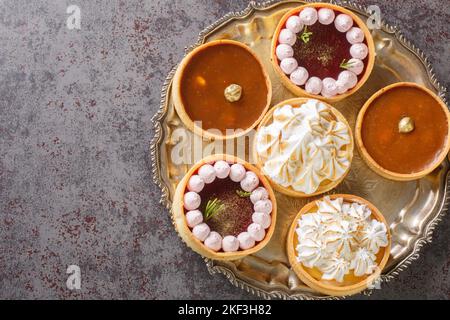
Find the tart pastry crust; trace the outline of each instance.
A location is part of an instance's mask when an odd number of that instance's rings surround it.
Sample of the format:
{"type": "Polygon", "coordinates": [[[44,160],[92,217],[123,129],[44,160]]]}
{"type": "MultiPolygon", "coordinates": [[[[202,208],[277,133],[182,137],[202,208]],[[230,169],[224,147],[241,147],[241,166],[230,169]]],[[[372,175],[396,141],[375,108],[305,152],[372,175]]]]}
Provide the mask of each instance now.
{"type": "MultiPolygon", "coordinates": [[[[337,121],[344,123],[347,127],[350,138],[350,143],[345,148],[348,158],[349,164],[344,174],[338,179],[334,181],[327,180],[322,182],[314,193],[309,194],[299,191],[294,190],[292,187],[284,187],[268,178],[275,190],[292,197],[309,197],[316,196],[329,191],[334,188],[344,180],[350,170],[351,164],[353,158],[354,142],[352,131],[346,119],[339,111],[322,101],[319,101],[329,107],[337,121]]],[[[272,123],[273,121],[273,115],[275,110],[285,105],[290,105],[296,108],[311,100],[310,98],[294,98],[282,102],[274,106],[265,116],[258,127],[258,132],[264,127],[272,123]]],[[[254,144],[253,151],[253,156],[257,166],[261,171],[264,166],[264,159],[261,158],[257,151],[256,143],[254,144]]]]}
{"type": "MultiPolygon", "coordinates": [[[[180,63],[174,76],[172,94],[175,108],[181,120],[189,130],[203,137],[210,139],[222,140],[227,139],[233,139],[244,135],[257,125],[267,111],[270,105],[272,96],[272,87],[270,78],[262,61],[247,45],[233,40],[215,40],[202,45],[191,51],[180,63]],[[231,45],[244,49],[251,54],[259,66],[265,82],[258,84],[266,87],[267,91],[266,104],[260,115],[251,125],[246,128],[227,128],[230,129],[235,129],[234,134],[220,134],[211,131],[205,130],[199,127],[193,122],[197,119],[193,119],[190,118],[183,102],[181,91],[183,75],[187,67],[195,56],[202,51],[210,47],[224,45],[224,44],[231,45]]],[[[245,88],[243,88],[244,94],[245,96],[245,88]]]]}
{"type": "MultiPolygon", "coordinates": [[[[340,6],[326,3],[311,3],[292,9],[285,14],[280,21],[275,31],[272,42],[271,51],[271,61],[275,71],[287,89],[297,96],[305,96],[323,100],[331,103],[339,101],[351,95],[360,89],[368,79],[373,69],[375,60],[375,45],[370,31],[363,21],[354,13],[340,6]],[[317,92],[317,94],[311,94],[301,87],[295,84],[288,75],[284,72],[277,56],[277,47],[279,43],[278,39],[288,19],[293,16],[298,16],[305,8],[324,8],[332,10],[351,17],[356,27],[357,27],[363,31],[368,50],[367,64],[364,73],[355,86],[344,93],[333,96],[322,96],[320,91],[318,92],[314,90],[310,92],[317,92]]],[[[308,69],[308,66],[301,66],[307,69],[308,69]]],[[[319,23],[317,20],[315,23],[319,23]]]]}
{"type": "MultiPolygon", "coordinates": [[[[430,90],[418,84],[409,82],[398,82],[383,88],[369,98],[359,112],[356,123],[355,136],[356,144],[361,155],[366,164],[375,172],[385,178],[397,181],[410,181],[419,179],[429,174],[441,164],[447,156],[450,150],[450,113],[445,103],[435,94],[430,90]],[[446,118],[448,131],[445,144],[433,163],[423,170],[413,173],[398,173],[385,169],[372,158],[364,145],[362,137],[362,130],[365,114],[374,102],[378,98],[388,91],[400,87],[410,87],[420,89],[429,95],[441,106],[446,118]]],[[[414,157],[414,150],[411,150],[411,156],[414,157]]]]}
{"type": "MultiPolygon", "coordinates": [[[[193,166],[179,183],[176,189],[173,202],[172,209],[173,220],[177,231],[182,239],[190,248],[204,257],[216,260],[236,260],[259,251],[270,241],[275,229],[277,214],[277,207],[275,195],[268,180],[261,174],[257,168],[245,161],[236,157],[229,155],[218,154],[209,156],[200,161],[193,166]],[[221,160],[235,164],[241,164],[249,172],[255,173],[259,179],[261,185],[267,190],[268,198],[272,203],[272,210],[270,215],[271,219],[271,223],[267,230],[264,239],[251,248],[232,252],[226,252],[222,251],[216,252],[208,248],[199,240],[194,236],[187,223],[183,200],[185,194],[188,190],[188,183],[191,176],[195,175],[199,168],[205,164],[209,164],[221,160]]],[[[226,234],[221,236],[226,238],[226,234]]],[[[251,201],[249,197],[247,201],[251,201]]]]}
{"type": "Polygon", "coordinates": [[[353,195],[345,194],[336,194],[330,196],[331,201],[342,197],[345,203],[356,203],[364,205],[370,209],[372,218],[386,225],[388,244],[386,247],[382,247],[376,255],[376,260],[377,266],[370,275],[357,277],[352,273],[346,276],[343,282],[339,282],[335,280],[326,280],[322,279],[323,273],[315,268],[306,268],[302,263],[297,260],[297,255],[296,248],[298,244],[298,240],[296,230],[298,227],[298,221],[303,215],[313,212],[317,209],[316,201],[310,202],[303,207],[294,219],[289,231],[287,239],[287,252],[290,264],[298,277],[307,285],[311,288],[324,294],[336,296],[344,296],[356,294],[364,290],[378,279],[388,260],[390,255],[391,237],[388,225],[384,217],[374,205],[365,199],[353,195]]]}

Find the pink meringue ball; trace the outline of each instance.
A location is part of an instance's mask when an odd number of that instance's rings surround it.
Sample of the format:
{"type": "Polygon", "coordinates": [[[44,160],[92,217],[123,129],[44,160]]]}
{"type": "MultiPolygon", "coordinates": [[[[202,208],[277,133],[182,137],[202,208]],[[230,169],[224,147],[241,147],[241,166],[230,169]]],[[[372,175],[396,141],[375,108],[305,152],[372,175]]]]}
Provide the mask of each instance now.
{"type": "Polygon", "coordinates": [[[353,25],[353,20],[349,15],[345,14],[340,14],[335,18],[334,22],[336,29],[341,32],[347,32],[353,25]]]}
{"type": "Polygon", "coordinates": [[[188,211],[186,214],[186,219],[187,225],[191,228],[193,228],[203,222],[203,215],[201,211],[197,210],[191,210],[193,211],[188,211]]]}
{"type": "Polygon", "coordinates": [[[185,193],[184,198],[184,207],[185,209],[190,211],[199,208],[199,207],[201,203],[201,199],[199,194],[195,192],[190,191],[190,192],[185,193]]]}
{"type": "Polygon", "coordinates": [[[352,57],[357,59],[364,60],[367,56],[369,51],[367,45],[363,43],[355,43],[357,44],[353,44],[350,49],[350,53],[352,57]]]}
{"type": "Polygon", "coordinates": [[[265,229],[267,229],[271,224],[271,217],[268,213],[260,212],[254,212],[252,216],[252,221],[260,225],[265,229]]]}
{"type": "Polygon", "coordinates": [[[343,94],[348,91],[349,88],[347,87],[343,81],[337,80],[336,81],[336,82],[338,94],[343,94]]]}
{"type": "Polygon", "coordinates": [[[337,93],[327,93],[322,90],[321,95],[326,98],[331,98],[337,95],[338,93],[338,89],[339,91],[337,84],[336,86],[336,90],[335,92],[337,93]]]}
{"type": "Polygon", "coordinates": [[[296,59],[291,57],[292,58],[287,58],[283,59],[280,63],[280,67],[285,74],[289,75],[298,68],[298,63],[296,59]]]}
{"type": "Polygon", "coordinates": [[[352,27],[346,34],[347,41],[352,44],[362,43],[365,37],[364,33],[360,28],[356,27],[352,27]]]}
{"type": "Polygon", "coordinates": [[[364,64],[362,60],[354,58],[350,58],[348,62],[348,66],[347,70],[352,72],[356,74],[356,75],[360,75],[363,72],[364,68],[364,64]]]}
{"type": "Polygon", "coordinates": [[[239,245],[242,250],[246,250],[251,248],[255,246],[255,241],[250,235],[248,232],[243,232],[239,234],[237,238],[239,242],[239,245]]]}
{"type": "Polygon", "coordinates": [[[279,44],[276,49],[276,53],[277,57],[280,61],[286,58],[288,58],[293,57],[294,53],[293,48],[287,44],[279,44]]]}
{"type": "Polygon", "coordinates": [[[271,201],[267,199],[268,200],[261,200],[257,201],[254,205],[254,211],[257,212],[261,212],[269,214],[272,212],[273,206],[271,201]]]}
{"type": "Polygon", "coordinates": [[[303,28],[303,24],[299,16],[292,16],[288,18],[286,22],[286,28],[290,30],[294,33],[299,33],[303,28]]]}
{"type": "Polygon", "coordinates": [[[312,77],[308,79],[305,85],[305,89],[308,93],[316,95],[321,93],[322,87],[322,81],[320,78],[316,77],[312,77]]]}
{"type": "Polygon", "coordinates": [[[311,7],[307,7],[301,11],[299,15],[301,22],[305,25],[310,26],[316,23],[318,19],[318,13],[316,9],[311,7]]]}
{"type": "Polygon", "coordinates": [[[216,172],[216,177],[220,179],[224,179],[224,178],[228,177],[228,176],[230,172],[230,166],[226,161],[220,160],[214,164],[215,174],[216,172]]]}
{"type": "Polygon", "coordinates": [[[318,19],[320,23],[324,25],[328,25],[332,23],[333,22],[335,18],[335,14],[333,10],[326,8],[320,8],[318,12],[318,19]]]}
{"type": "Polygon", "coordinates": [[[195,237],[199,240],[203,242],[209,236],[210,232],[210,227],[205,223],[201,223],[193,228],[192,232],[194,236],[195,237]]]}
{"type": "Polygon", "coordinates": [[[241,188],[245,191],[247,192],[251,192],[258,187],[259,183],[259,179],[257,175],[253,172],[251,171],[247,171],[244,178],[240,183],[241,188]]]}
{"type": "Polygon", "coordinates": [[[239,241],[236,237],[229,235],[230,236],[225,236],[222,241],[222,247],[224,252],[234,252],[238,250],[239,248],[239,241]]]}
{"type": "Polygon", "coordinates": [[[230,169],[230,173],[229,175],[230,179],[234,182],[238,182],[242,181],[245,177],[246,173],[246,171],[245,167],[241,164],[233,164],[230,169]]]}
{"type": "Polygon", "coordinates": [[[356,86],[356,85],[358,81],[357,75],[352,72],[347,70],[340,72],[337,83],[338,82],[342,83],[347,89],[350,89],[356,86]]]}
{"type": "Polygon", "coordinates": [[[202,191],[204,187],[205,183],[202,178],[198,175],[194,175],[192,176],[191,176],[188,182],[188,184],[187,186],[189,191],[197,192],[198,193],[202,191]]]}
{"type": "Polygon", "coordinates": [[[256,223],[251,223],[247,229],[247,231],[254,240],[260,242],[258,241],[262,241],[265,237],[265,233],[266,234],[265,230],[261,225],[256,223]]]}
{"type": "Polygon", "coordinates": [[[269,197],[268,191],[263,187],[259,187],[252,191],[252,192],[250,196],[250,199],[253,204],[261,200],[267,200],[269,197]]]}
{"type": "Polygon", "coordinates": [[[290,80],[295,84],[299,86],[300,86],[304,85],[309,77],[309,74],[307,70],[303,67],[298,67],[295,71],[290,74],[290,80]]]}
{"type": "Polygon", "coordinates": [[[204,241],[204,245],[208,248],[212,250],[217,252],[218,251],[222,248],[222,238],[220,234],[214,231],[211,231],[210,233],[204,241]]]}
{"type": "Polygon", "coordinates": [[[297,39],[296,34],[291,31],[292,30],[286,29],[284,29],[280,32],[278,40],[280,44],[286,44],[290,46],[293,46],[295,43],[297,39]]]}
{"type": "Polygon", "coordinates": [[[214,181],[216,177],[216,173],[214,167],[210,164],[203,164],[205,165],[201,166],[198,172],[198,175],[202,178],[204,182],[208,184],[213,182],[214,181]]]}
{"type": "Polygon", "coordinates": [[[321,94],[326,97],[332,97],[336,95],[337,95],[338,91],[338,86],[337,88],[336,80],[332,78],[328,77],[324,79],[323,79],[322,83],[323,85],[322,89],[321,94]]]}

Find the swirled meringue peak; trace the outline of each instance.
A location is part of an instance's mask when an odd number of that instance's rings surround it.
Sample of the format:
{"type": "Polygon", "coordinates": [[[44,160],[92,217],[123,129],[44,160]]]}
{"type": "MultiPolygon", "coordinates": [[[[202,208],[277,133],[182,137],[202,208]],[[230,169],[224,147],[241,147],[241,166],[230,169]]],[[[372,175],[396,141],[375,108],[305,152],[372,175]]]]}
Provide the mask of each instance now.
{"type": "Polygon", "coordinates": [[[364,248],[361,248],[356,251],[352,260],[350,264],[350,268],[354,270],[355,276],[362,276],[366,274],[371,274],[375,270],[377,266],[376,261],[376,256],[370,251],[364,248]]]}
{"type": "Polygon", "coordinates": [[[321,269],[322,269],[323,274],[322,279],[325,280],[331,280],[335,279],[339,282],[343,282],[344,278],[345,275],[348,274],[350,265],[348,261],[345,259],[338,256],[333,256],[332,258],[327,261],[327,263],[324,263],[321,269]]]}
{"type": "Polygon", "coordinates": [[[332,199],[328,196],[316,202],[316,211],[305,214],[298,220],[296,232],[298,243],[296,249],[298,261],[308,268],[317,268],[322,274],[322,280],[335,280],[342,283],[345,276],[351,272],[358,277],[372,274],[378,267],[376,255],[382,247],[388,246],[388,236],[385,224],[372,218],[372,212],[366,205],[355,202],[345,202],[343,198],[332,199]]]}
{"type": "Polygon", "coordinates": [[[308,194],[314,194],[323,182],[332,182],[340,180],[348,170],[352,153],[345,147],[351,144],[350,130],[346,124],[336,119],[330,107],[317,100],[311,99],[297,108],[287,104],[274,110],[272,123],[259,129],[257,135],[256,151],[263,161],[263,172],[274,182],[284,187],[308,194]]]}
{"type": "Polygon", "coordinates": [[[360,235],[360,241],[366,248],[374,253],[378,252],[380,247],[385,247],[388,243],[386,228],[385,224],[382,223],[376,220],[372,220],[361,230],[360,235]]]}
{"type": "Polygon", "coordinates": [[[311,268],[320,263],[323,259],[329,255],[329,253],[325,245],[322,241],[318,240],[309,239],[305,239],[299,243],[297,247],[298,257],[297,256],[298,261],[302,263],[307,267],[311,268]]]}

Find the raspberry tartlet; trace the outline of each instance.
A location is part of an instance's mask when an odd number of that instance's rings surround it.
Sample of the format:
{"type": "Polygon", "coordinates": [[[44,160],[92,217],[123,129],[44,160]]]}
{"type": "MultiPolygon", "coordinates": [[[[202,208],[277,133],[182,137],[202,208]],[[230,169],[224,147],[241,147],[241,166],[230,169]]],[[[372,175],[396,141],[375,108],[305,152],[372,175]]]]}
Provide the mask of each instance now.
{"type": "Polygon", "coordinates": [[[260,174],[257,168],[242,160],[233,156],[225,155],[212,155],[195,164],[180,182],[177,187],[172,208],[173,217],[178,232],[187,245],[195,251],[205,257],[217,260],[235,260],[258,251],[268,243],[274,231],[277,211],[276,200],[272,189],[266,178],[260,174]]]}
{"type": "Polygon", "coordinates": [[[276,29],[272,42],[271,60],[276,72],[281,78],[285,86],[293,93],[299,96],[307,96],[321,99],[330,102],[338,101],[356,92],[367,80],[373,68],[375,57],[374,41],[367,27],[360,18],[350,11],[340,6],[323,3],[312,3],[291,10],[284,15],[276,29]]]}

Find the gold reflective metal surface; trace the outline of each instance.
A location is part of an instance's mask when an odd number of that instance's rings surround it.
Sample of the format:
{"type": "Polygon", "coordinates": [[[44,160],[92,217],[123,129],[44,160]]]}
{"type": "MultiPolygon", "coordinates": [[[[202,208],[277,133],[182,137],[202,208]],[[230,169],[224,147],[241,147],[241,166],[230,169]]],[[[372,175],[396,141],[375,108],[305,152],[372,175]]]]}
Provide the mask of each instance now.
{"type": "MultiPolygon", "coordinates": [[[[431,174],[421,180],[410,182],[396,182],[384,179],[369,169],[355,150],[351,171],[346,178],[332,193],[348,193],[363,197],[372,202],[385,216],[392,232],[392,245],[391,256],[382,276],[382,281],[389,281],[416,259],[422,246],[430,242],[433,230],[447,209],[448,199],[448,182],[449,164],[448,159],[431,174]]],[[[220,262],[205,260],[210,273],[222,273],[235,285],[249,292],[264,298],[321,299],[330,298],[313,291],[300,282],[289,266],[285,246],[287,233],[296,213],[312,198],[296,199],[277,193],[278,219],[275,232],[269,244],[261,251],[256,254],[234,262],[220,262]]],[[[356,93],[350,97],[332,105],[344,114],[353,130],[359,109],[371,95],[386,85],[401,81],[409,81],[421,84],[431,89],[443,99],[445,90],[437,81],[425,56],[411,44],[393,27],[383,24],[382,28],[372,32],[376,47],[376,60],[373,72],[366,84],[356,93]]],[[[199,44],[218,39],[230,39],[240,41],[251,47],[263,61],[271,77],[273,89],[272,105],[294,96],[283,87],[270,64],[270,44],[273,31],[282,15],[289,9],[304,3],[303,1],[285,1],[259,4],[251,2],[248,8],[241,12],[229,14],[202,32],[197,43],[190,50],[199,44]]],[[[175,111],[171,98],[171,82],[174,70],[169,75],[163,89],[160,109],[153,119],[155,131],[155,137],[151,145],[152,168],[155,182],[162,188],[162,203],[169,209],[176,185],[191,166],[171,162],[171,153],[178,142],[183,141],[189,144],[194,144],[194,137],[182,124],[175,111]]],[[[340,4],[354,11],[365,21],[368,18],[364,8],[345,2],[340,4]]],[[[200,141],[205,147],[209,141],[200,141]]],[[[364,294],[371,294],[369,289],[364,294]]],[[[186,157],[194,156],[189,153],[186,157]]]]}

